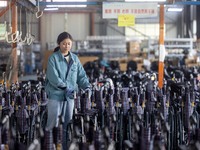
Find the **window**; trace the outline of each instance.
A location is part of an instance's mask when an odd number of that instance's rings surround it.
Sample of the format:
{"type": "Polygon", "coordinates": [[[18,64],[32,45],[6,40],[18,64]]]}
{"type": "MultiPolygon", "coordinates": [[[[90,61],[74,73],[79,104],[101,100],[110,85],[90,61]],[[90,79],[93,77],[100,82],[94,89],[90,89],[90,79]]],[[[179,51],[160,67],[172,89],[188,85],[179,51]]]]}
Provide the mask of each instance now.
{"type": "Polygon", "coordinates": [[[0,1],[0,7],[6,7],[7,5],[7,1],[0,1]]]}
{"type": "Polygon", "coordinates": [[[137,24],[133,27],[127,27],[125,28],[125,32],[126,36],[132,36],[136,37],[140,39],[147,39],[145,38],[150,37],[152,39],[158,39],[159,37],[159,24],[137,24]]]}

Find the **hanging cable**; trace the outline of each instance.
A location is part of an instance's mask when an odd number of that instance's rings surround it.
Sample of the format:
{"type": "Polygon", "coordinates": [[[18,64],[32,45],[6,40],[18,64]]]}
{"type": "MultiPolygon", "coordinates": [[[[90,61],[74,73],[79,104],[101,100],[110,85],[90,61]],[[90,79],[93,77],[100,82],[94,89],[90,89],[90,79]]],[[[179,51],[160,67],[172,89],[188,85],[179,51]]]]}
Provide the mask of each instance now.
{"type": "Polygon", "coordinates": [[[11,21],[12,23],[11,14],[11,8],[12,4],[11,6],[12,2],[11,4],[12,0],[10,0],[9,5],[9,31],[6,31],[5,36],[5,40],[6,38],[7,43],[16,43],[18,41],[19,37],[19,31],[17,31],[13,33],[12,30],[12,26],[11,21]]]}
{"type": "Polygon", "coordinates": [[[37,7],[36,18],[40,18],[43,14],[43,11],[40,11],[39,0],[37,0],[37,7]]]}
{"type": "Polygon", "coordinates": [[[12,39],[11,36],[12,32],[11,19],[11,0],[10,0],[9,5],[9,31],[6,31],[5,36],[5,40],[6,38],[7,43],[12,43],[12,39]]]}
{"type": "Polygon", "coordinates": [[[22,38],[22,34],[23,36],[22,31],[22,26],[21,19],[22,21],[21,13],[22,7],[20,7],[20,11],[19,14],[20,12],[19,17],[19,38],[20,36],[19,42],[25,43],[26,41],[26,36],[23,41],[22,38]]]}

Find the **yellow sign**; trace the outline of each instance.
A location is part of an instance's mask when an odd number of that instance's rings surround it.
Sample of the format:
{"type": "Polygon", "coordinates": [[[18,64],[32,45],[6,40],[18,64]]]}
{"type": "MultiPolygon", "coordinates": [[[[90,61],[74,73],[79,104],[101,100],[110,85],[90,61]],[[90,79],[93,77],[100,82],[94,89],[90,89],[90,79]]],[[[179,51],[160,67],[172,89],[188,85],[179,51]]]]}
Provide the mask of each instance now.
{"type": "Polygon", "coordinates": [[[118,25],[119,27],[128,26],[134,26],[135,24],[135,16],[131,14],[121,14],[119,15],[118,16],[118,25]]]}

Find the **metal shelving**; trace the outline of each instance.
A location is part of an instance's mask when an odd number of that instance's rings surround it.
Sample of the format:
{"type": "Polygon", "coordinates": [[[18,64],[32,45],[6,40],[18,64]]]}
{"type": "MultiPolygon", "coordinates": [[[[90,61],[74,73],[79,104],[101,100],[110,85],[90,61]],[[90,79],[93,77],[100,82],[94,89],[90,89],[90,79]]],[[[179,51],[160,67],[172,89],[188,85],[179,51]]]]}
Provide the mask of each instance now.
{"type": "MultiPolygon", "coordinates": [[[[166,57],[180,57],[182,58],[187,53],[189,53],[189,51],[193,50],[193,39],[191,38],[166,38],[164,43],[166,51],[166,57]]],[[[160,51],[159,50],[159,46],[158,41],[154,42],[151,41],[151,49],[156,52],[160,51]]]]}
{"type": "Polygon", "coordinates": [[[194,49],[193,48],[193,39],[191,38],[168,38],[166,39],[165,40],[165,48],[169,49],[170,47],[170,49],[173,48],[184,48],[190,50],[194,49]]]}
{"type": "Polygon", "coordinates": [[[87,39],[89,46],[92,46],[92,49],[96,49],[97,51],[99,50],[103,52],[103,57],[106,59],[110,59],[119,57],[123,57],[126,56],[126,38],[123,36],[88,36],[87,39]],[[96,45],[97,45],[97,47],[93,47],[96,45]]]}

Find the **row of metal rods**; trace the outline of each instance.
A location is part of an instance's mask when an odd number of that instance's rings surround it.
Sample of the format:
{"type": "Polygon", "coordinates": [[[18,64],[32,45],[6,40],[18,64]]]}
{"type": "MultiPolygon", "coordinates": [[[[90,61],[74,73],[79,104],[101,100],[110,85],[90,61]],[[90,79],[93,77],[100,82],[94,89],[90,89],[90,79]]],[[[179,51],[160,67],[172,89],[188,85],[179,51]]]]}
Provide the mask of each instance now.
{"type": "Polygon", "coordinates": [[[96,82],[93,86],[93,92],[91,100],[87,98],[87,94],[83,94],[75,99],[75,110],[74,117],[69,133],[71,136],[69,140],[73,146],[75,145],[79,148],[83,148],[83,144],[87,150],[90,146],[94,149],[109,149],[109,148],[122,150],[123,149],[138,149],[145,150],[164,149],[168,150],[175,149],[189,149],[194,148],[198,149],[199,139],[199,84],[197,78],[191,78],[184,82],[179,78],[175,78],[166,80],[163,89],[157,88],[157,81],[154,73],[148,73],[140,82],[137,86],[133,86],[130,82],[129,87],[120,86],[120,83],[111,83],[114,81],[109,78],[96,82]]]}
{"type": "MultiPolygon", "coordinates": [[[[106,76],[102,79],[96,79],[92,86],[92,95],[90,99],[89,94],[81,90],[75,94],[75,105],[73,118],[69,124],[67,132],[68,140],[67,142],[69,150],[85,149],[96,150],[139,150],[151,150],[158,149],[162,150],[183,149],[198,149],[200,137],[199,120],[199,81],[195,78],[184,78],[174,76],[165,80],[163,89],[158,89],[156,74],[152,72],[146,73],[138,73],[128,74],[126,80],[119,80],[106,76]],[[128,80],[135,78],[137,75],[137,80],[128,80]],[[124,85],[123,81],[129,82],[124,85]]],[[[33,150],[48,149],[46,150],[62,149],[63,123],[62,117],[59,118],[59,126],[52,130],[46,130],[45,127],[47,112],[46,106],[48,102],[43,83],[38,80],[21,83],[12,84],[8,90],[5,82],[0,88],[0,96],[1,140],[0,138],[1,149],[15,149],[11,143],[17,144],[26,149],[33,150]]]]}
{"type": "Polygon", "coordinates": [[[1,126],[1,131],[0,141],[1,149],[27,149],[33,142],[36,139],[44,136],[43,130],[45,126],[46,120],[47,109],[46,108],[47,102],[47,97],[43,86],[41,81],[30,81],[18,83],[12,83],[8,89],[6,81],[4,79],[4,83],[0,85],[0,117],[1,121],[0,128],[1,126]]]}

